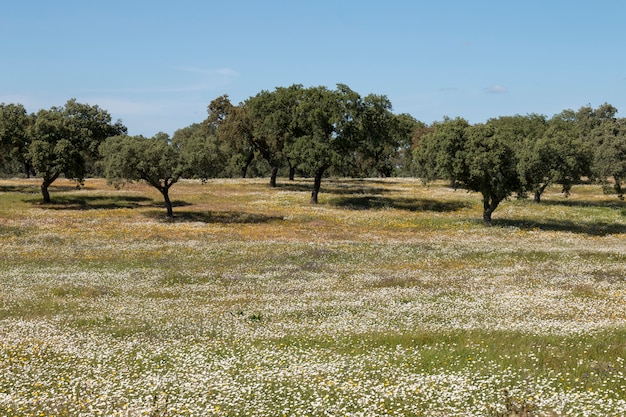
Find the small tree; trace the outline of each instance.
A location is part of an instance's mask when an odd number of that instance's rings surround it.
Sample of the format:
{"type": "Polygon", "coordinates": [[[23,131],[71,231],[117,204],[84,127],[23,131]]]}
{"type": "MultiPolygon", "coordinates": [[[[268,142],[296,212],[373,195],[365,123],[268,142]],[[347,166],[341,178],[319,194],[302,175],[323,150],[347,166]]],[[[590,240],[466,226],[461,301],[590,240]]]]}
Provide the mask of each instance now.
{"type": "Polygon", "coordinates": [[[311,204],[317,204],[323,176],[330,167],[340,167],[348,162],[361,141],[362,131],[359,126],[362,109],[362,101],[360,96],[345,85],[339,84],[337,90],[331,91],[324,87],[313,87],[305,89],[301,100],[298,104],[297,115],[301,135],[295,138],[289,145],[288,154],[291,159],[297,162],[298,168],[304,172],[314,174],[314,183],[310,200],[311,204]]]}
{"type": "Polygon", "coordinates": [[[463,163],[462,156],[462,151],[466,145],[466,138],[467,130],[470,125],[466,120],[461,118],[451,119],[446,117],[443,121],[434,123],[419,140],[413,152],[413,158],[416,169],[417,175],[427,181],[435,179],[449,179],[451,187],[456,187],[457,171],[460,171],[463,163]]]}
{"type": "Polygon", "coordinates": [[[32,167],[27,157],[28,147],[31,141],[31,133],[34,122],[34,115],[29,115],[21,104],[8,104],[0,103],[0,162],[10,163],[16,167],[20,166],[23,174],[29,177],[32,172],[32,167]]]}
{"type": "Polygon", "coordinates": [[[455,178],[470,190],[481,193],[483,205],[483,220],[486,225],[491,225],[493,213],[499,205],[503,201],[511,195],[522,191],[522,185],[517,170],[517,160],[515,156],[513,144],[507,139],[506,135],[500,134],[495,126],[496,121],[492,120],[485,124],[474,125],[468,128],[467,141],[462,151],[461,163],[455,169],[455,178]]]}
{"type": "Polygon", "coordinates": [[[187,178],[200,178],[203,182],[210,178],[218,176],[222,171],[225,165],[225,154],[220,144],[215,135],[207,135],[206,132],[200,124],[193,124],[187,127],[177,130],[174,134],[172,140],[172,144],[180,153],[180,162],[182,170],[182,175],[187,178]]]}
{"type": "Polygon", "coordinates": [[[102,163],[103,170],[108,181],[118,188],[128,181],[144,181],[159,191],[163,197],[167,212],[167,217],[173,217],[173,209],[168,190],[184,175],[188,177],[198,177],[204,179],[215,176],[223,164],[223,159],[213,137],[203,135],[201,125],[194,125],[176,132],[172,141],[166,133],[160,133],[151,138],[146,138],[142,136],[128,136],[124,135],[109,138],[99,147],[103,158],[102,163]]]}
{"type": "Polygon", "coordinates": [[[138,181],[142,180],[158,190],[163,196],[167,212],[167,217],[173,217],[172,204],[169,197],[169,190],[180,178],[184,170],[180,150],[172,145],[167,134],[161,133],[152,138],[146,138],[142,136],[117,136],[107,139],[99,148],[102,158],[103,170],[107,180],[117,188],[121,187],[126,181],[138,181]]]}
{"type": "Polygon", "coordinates": [[[581,138],[577,124],[564,113],[546,121],[543,116],[531,115],[522,119],[527,128],[520,129],[513,138],[517,144],[516,149],[518,157],[518,169],[526,191],[532,192],[534,201],[540,203],[542,194],[549,185],[556,184],[561,184],[563,193],[567,196],[573,184],[579,182],[581,177],[590,173],[590,149],[581,138]]]}
{"type": "Polygon", "coordinates": [[[597,144],[594,156],[593,165],[593,170],[596,176],[605,186],[606,191],[609,178],[613,178],[613,187],[619,198],[623,200],[624,190],[626,183],[626,119],[617,119],[605,122],[596,128],[594,133],[597,139],[597,144]]]}
{"type": "Polygon", "coordinates": [[[37,113],[32,135],[33,141],[28,145],[27,160],[42,179],[41,190],[44,202],[48,204],[51,200],[48,188],[59,176],[63,175],[67,178],[75,180],[81,185],[92,162],[99,157],[97,153],[98,147],[107,137],[121,133],[126,129],[121,123],[111,124],[111,118],[108,113],[97,106],[77,103],[75,99],[68,101],[65,107],[53,107],[49,110],[41,110],[37,113]]]}
{"type": "Polygon", "coordinates": [[[397,120],[396,143],[399,145],[392,156],[394,168],[394,175],[403,176],[412,176],[414,168],[413,155],[414,143],[414,139],[421,137],[420,133],[425,131],[428,127],[425,123],[417,120],[409,114],[404,113],[394,116],[397,120]]]}
{"type": "Polygon", "coordinates": [[[388,98],[383,95],[370,94],[363,99],[363,109],[360,126],[363,134],[363,138],[356,151],[357,174],[363,176],[391,177],[399,164],[398,153],[410,149],[410,140],[413,128],[417,122],[408,115],[395,116],[392,112],[392,105],[388,98]]]}
{"type": "Polygon", "coordinates": [[[255,127],[248,108],[243,102],[236,106],[232,105],[227,95],[223,95],[211,101],[207,109],[208,117],[203,123],[206,136],[215,136],[222,149],[226,164],[224,168],[225,175],[238,175],[245,179],[256,156],[256,150],[254,144],[254,133],[255,127]]]}
{"type": "Polygon", "coordinates": [[[463,119],[445,119],[443,123],[436,124],[432,131],[422,137],[415,151],[415,157],[418,163],[418,169],[424,179],[445,178],[452,179],[455,186],[461,185],[469,190],[481,193],[483,204],[483,220],[486,225],[491,225],[492,214],[503,200],[513,193],[521,191],[521,183],[516,168],[517,161],[507,134],[498,131],[498,125],[502,124],[497,120],[491,120],[486,124],[470,125],[463,119]]]}
{"type": "MultiPolygon", "coordinates": [[[[276,187],[276,178],[280,167],[289,164],[290,168],[293,166],[286,153],[290,143],[295,138],[301,135],[300,127],[297,118],[297,108],[302,99],[304,92],[302,85],[296,84],[286,88],[280,86],[271,92],[263,91],[247,100],[245,105],[249,112],[254,128],[252,143],[255,148],[271,167],[270,186],[276,187]]],[[[290,171],[290,180],[294,172],[290,171]]]]}

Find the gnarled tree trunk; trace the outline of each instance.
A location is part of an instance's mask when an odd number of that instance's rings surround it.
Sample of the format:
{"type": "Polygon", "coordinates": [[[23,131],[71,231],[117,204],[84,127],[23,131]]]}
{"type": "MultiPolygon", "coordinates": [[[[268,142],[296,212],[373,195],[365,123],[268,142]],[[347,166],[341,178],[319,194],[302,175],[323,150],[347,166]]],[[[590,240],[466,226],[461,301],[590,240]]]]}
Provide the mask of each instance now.
{"type": "Polygon", "coordinates": [[[173,209],[172,204],[169,197],[169,187],[166,186],[164,187],[159,188],[159,190],[163,196],[166,207],[167,213],[167,217],[172,219],[173,215],[173,209]]]}
{"type": "Polygon", "coordinates": [[[246,178],[247,172],[248,169],[254,158],[254,153],[250,151],[249,155],[248,155],[244,165],[241,170],[241,178],[246,178]]]}
{"type": "Polygon", "coordinates": [[[56,173],[50,177],[44,177],[40,188],[42,193],[43,201],[45,203],[51,203],[51,199],[48,188],[55,180],[59,177],[60,173],[56,173]]]}
{"type": "Polygon", "coordinates": [[[492,222],[492,214],[500,203],[500,200],[494,197],[484,196],[483,199],[483,221],[486,226],[491,226],[492,222]]]}
{"type": "Polygon", "coordinates": [[[317,204],[318,202],[318,196],[321,185],[322,178],[324,173],[327,168],[328,167],[324,166],[322,167],[317,169],[315,173],[314,185],[313,188],[311,196],[311,201],[310,199],[311,204],[317,204]]]}
{"type": "Polygon", "coordinates": [[[274,166],[273,168],[272,166],[270,181],[270,187],[275,188],[277,185],[276,181],[278,172],[278,167],[274,166]]]}
{"type": "Polygon", "coordinates": [[[541,197],[543,193],[546,189],[549,184],[547,183],[544,184],[535,189],[533,199],[535,203],[540,203],[541,201],[541,197]]]}

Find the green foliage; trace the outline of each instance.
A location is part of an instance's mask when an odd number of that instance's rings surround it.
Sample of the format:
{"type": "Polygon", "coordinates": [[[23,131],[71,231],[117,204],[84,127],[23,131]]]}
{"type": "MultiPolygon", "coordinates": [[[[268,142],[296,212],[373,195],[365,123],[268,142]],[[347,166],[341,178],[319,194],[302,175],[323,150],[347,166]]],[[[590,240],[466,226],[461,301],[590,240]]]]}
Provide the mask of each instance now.
{"type": "Polygon", "coordinates": [[[449,179],[454,186],[457,173],[460,170],[462,162],[462,151],[466,141],[466,129],[471,125],[465,119],[459,118],[454,119],[444,118],[443,122],[435,122],[431,128],[432,130],[420,138],[420,142],[414,151],[413,158],[418,176],[427,181],[435,179],[449,179]]]}
{"type": "Polygon", "coordinates": [[[593,165],[593,169],[597,177],[607,186],[610,177],[613,181],[613,188],[621,200],[624,193],[623,187],[626,181],[626,122],[623,118],[619,120],[614,120],[606,121],[594,130],[597,145],[594,157],[593,165]]]}
{"type": "Polygon", "coordinates": [[[567,113],[554,116],[548,123],[543,116],[531,115],[524,120],[528,130],[520,132],[517,136],[519,140],[516,150],[519,158],[518,170],[526,191],[533,193],[535,202],[539,202],[543,193],[547,187],[553,184],[560,184],[564,193],[568,196],[572,185],[580,181],[581,177],[590,174],[590,166],[591,150],[580,137],[578,125],[572,120],[567,118],[567,113]]]}
{"type": "Polygon", "coordinates": [[[194,124],[186,128],[177,130],[174,134],[172,140],[172,146],[180,150],[180,159],[182,174],[188,178],[198,178],[204,181],[210,178],[219,176],[224,166],[224,153],[214,135],[207,135],[200,124],[194,124]]]}
{"type": "Polygon", "coordinates": [[[253,168],[257,168],[259,164],[255,164],[256,156],[256,150],[254,144],[254,126],[249,109],[244,103],[236,106],[232,105],[227,95],[223,95],[211,101],[207,109],[208,116],[203,123],[206,135],[215,136],[224,153],[225,163],[222,176],[246,178],[251,166],[255,174],[257,170],[253,168]]]}
{"type": "Polygon", "coordinates": [[[164,196],[168,217],[173,217],[172,205],[169,199],[169,188],[178,181],[185,169],[179,148],[172,145],[167,134],[158,134],[152,138],[146,138],[142,136],[117,136],[109,138],[101,145],[99,150],[103,157],[102,166],[106,177],[114,186],[119,187],[127,181],[135,181],[142,180],[158,190],[164,196]]]}
{"type": "Polygon", "coordinates": [[[204,136],[201,125],[193,125],[185,129],[178,130],[171,141],[167,134],[160,133],[151,138],[124,135],[111,137],[100,146],[99,150],[103,157],[102,168],[107,180],[116,187],[120,187],[127,181],[144,181],[162,194],[165,202],[168,218],[173,216],[172,204],[169,198],[169,190],[183,176],[205,179],[217,176],[223,164],[223,158],[214,136],[204,136]]]}
{"type": "Polygon", "coordinates": [[[395,174],[397,169],[407,164],[406,155],[410,153],[412,131],[417,127],[417,121],[409,115],[393,115],[392,110],[392,104],[386,96],[371,94],[364,98],[360,126],[363,136],[362,140],[357,149],[355,155],[356,175],[370,177],[389,177],[395,174]]]}
{"type": "Polygon", "coordinates": [[[286,88],[278,87],[273,92],[263,91],[247,100],[245,105],[249,110],[253,131],[251,142],[254,148],[270,166],[272,171],[269,185],[275,188],[278,169],[283,166],[293,167],[293,163],[286,153],[290,143],[301,134],[297,116],[297,108],[302,99],[303,91],[302,85],[293,85],[286,88]]]}
{"type": "Polygon", "coordinates": [[[499,120],[490,120],[486,125],[475,125],[468,128],[467,138],[460,162],[455,172],[455,178],[469,189],[481,193],[483,200],[483,219],[486,224],[491,224],[491,215],[501,202],[510,195],[521,190],[521,183],[516,169],[517,161],[514,151],[513,144],[507,134],[498,128],[499,120]]]}
{"type": "Polygon", "coordinates": [[[435,125],[434,130],[421,138],[420,146],[416,149],[414,157],[418,166],[418,171],[426,181],[438,178],[450,179],[452,186],[462,185],[472,191],[481,192],[483,200],[483,219],[486,224],[491,224],[491,215],[501,202],[511,194],[522,189],[516,168],[517,160],[513,151],[514,139],[507,128],[509,124],[507,120],[499,119],[492,119],[487,124],[471,125],[463,119],[458,118],[453,120],[445,119],[442,123],[435,125]]]}
{"type": "Polygon", "coordinates": [[[113,125],[109,113],[96,106],[78,103],[72,98],[62,107],[53,107],[48,110],[41,110],[37,113],[32,135],[32,142],[29,144],[26,159],[38,175],[42,176],[42,183],[41,188],[44,202],[50,202],[48,187],[61,175],[81,183],[98,157],[98,147],[107,137],[125,131],[125,127],[119,122],[113,125]]]}
{"type": "Polygon", "coordinates": [[[31,132],[34,121],[34,115],[28,115],[25,108],[20,104],[8,104],[0,103],[0,172],[13,173],[19,172],[12,165],[16,164],[25,175],[30,175],[31,168],[27,161],[27,148],[31,140],[31,132]]]}

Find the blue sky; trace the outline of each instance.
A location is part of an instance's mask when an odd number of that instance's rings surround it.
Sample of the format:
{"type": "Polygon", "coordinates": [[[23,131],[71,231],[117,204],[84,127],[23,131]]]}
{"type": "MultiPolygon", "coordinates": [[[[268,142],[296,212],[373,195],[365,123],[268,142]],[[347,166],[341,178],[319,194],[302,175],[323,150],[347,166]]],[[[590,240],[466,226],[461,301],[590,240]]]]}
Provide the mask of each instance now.
{"type": "Polygon", "coordinates": [[[116,119],[122,119],[130,133],[151,136],[160,131],[172,134],[175,130],[203,120],[210,100],[227,93],[235,104],[264,90],[298,83],[307,86],[346,84],[363,95],[371,93],[388,95],[396,113],[408,113],[425,123],[460,116],[476,124],[501,115],[537,113],[551,116],[564,110],[610,103],[626,114],[626,24],[626,2],[615,0],[596,2],[541,0],[510,1],[422,0],[314,0],[217,1],[207,0],[148,1],[132,0],[29,0],[18,1],[0,0],[0,103],[22,103],[29,112],[64,104],[70,98],[104,108],[116,119]]]}

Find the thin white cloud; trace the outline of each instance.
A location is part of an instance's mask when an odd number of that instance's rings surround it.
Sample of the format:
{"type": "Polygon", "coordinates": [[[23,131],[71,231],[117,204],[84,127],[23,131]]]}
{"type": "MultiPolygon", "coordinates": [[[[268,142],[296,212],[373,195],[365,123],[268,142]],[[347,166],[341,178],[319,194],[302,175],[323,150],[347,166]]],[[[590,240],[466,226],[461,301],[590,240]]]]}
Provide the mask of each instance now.
{"type": "Polygon", "coordinates": [[[171,68],[175,70],[183,72],[214,76],[230,77],[234,77],[240,74],[236,71],[230,68],[208,69],[190,66],[172,66],[171,68]]]}
{"type": "Polygon", "coordinates": [[[497,84],[495,84],[485,89],[487,92],[493,94],[497,94],[506,93],[509,91],[508,90],[505,86],[497,84]]]}

